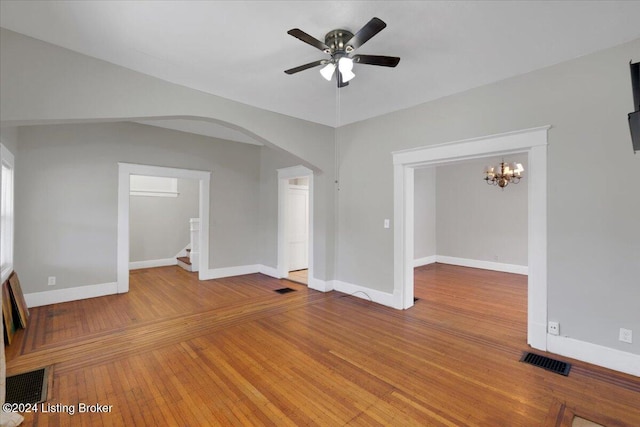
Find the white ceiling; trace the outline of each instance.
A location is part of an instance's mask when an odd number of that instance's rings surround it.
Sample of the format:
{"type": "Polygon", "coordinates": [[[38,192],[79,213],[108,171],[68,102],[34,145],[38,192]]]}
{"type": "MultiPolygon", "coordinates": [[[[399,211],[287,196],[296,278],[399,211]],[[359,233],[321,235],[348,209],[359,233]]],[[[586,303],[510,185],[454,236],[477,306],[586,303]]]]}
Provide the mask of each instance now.
{"type": "Polygon", "coordinates": [[[2,1],[0,5],[0,25],[5,28],[172,82],[272,111],[332,126],[339,126],[415,105],[574,58],[640,37],[640,1],[531,2],[519,1],[424,2],[414,1],[247,1],[2,1]],[[386,22],[388,27],[359,49],[356,53],[398,56],[402,58],[396,69],[355,64],[356,77],[349,86],[339,90],[319,75],[319,67],[289,76],[283,70],[326,57],[323,53],[287,34],[288,29],[297,27],[319,39],[332,29],[342,28],[355,32],[375,16],[386,22]]]}

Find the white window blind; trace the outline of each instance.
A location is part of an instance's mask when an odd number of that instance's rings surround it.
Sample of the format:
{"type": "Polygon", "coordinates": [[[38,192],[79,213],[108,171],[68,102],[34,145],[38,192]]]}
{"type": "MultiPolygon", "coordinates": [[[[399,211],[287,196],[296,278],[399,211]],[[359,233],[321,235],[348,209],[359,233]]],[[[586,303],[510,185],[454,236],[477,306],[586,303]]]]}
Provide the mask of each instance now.
{"type": "Polygon", "coordinates": [[[132,175],[130,177],[130,196],[137,196],[160,197],[178,197],[178,182],[177,178],[160,177],[154,176],[132,175]]]}

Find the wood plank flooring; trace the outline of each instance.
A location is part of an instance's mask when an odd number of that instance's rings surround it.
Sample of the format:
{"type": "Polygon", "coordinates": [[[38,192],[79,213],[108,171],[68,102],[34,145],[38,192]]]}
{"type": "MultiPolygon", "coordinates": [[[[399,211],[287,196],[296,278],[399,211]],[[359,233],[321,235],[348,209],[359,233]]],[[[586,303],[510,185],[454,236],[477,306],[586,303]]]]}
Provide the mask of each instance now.
{"type": "Polygon", "coordinates": [[[25,413],[25,426],[161,426],[267,425],[520,426],[566,426],[575,414],[607,426],[640,426],[640,379],[575,361],[569,378],[517,362],[526,346],[526,277],[515,275],[436,264],[416,269],[416,304],[411,310],[399,311],[336,292],[321,293],[289,281],[272,279],[259,274],[200,282],[196,275],[174,266],[135,271],[131,273],[130,293],[34,308],[29,328],[7,349],[8,375],[47,365],[55,365],[49,405],[63,404],[75,408],[75,413],[25,413]],[[79,403],[112,405],[108,413],[78,413],[79,403]],[[288,286],[298,291],[282,295],[272,290],[288,286]]]}
{"type": "Polygon", "coordinates": [[[303,270],[298,270],[289,272],[287,279],[301,284],[308,284],[308,270],[306,269],[301,269],[303,270]]]}

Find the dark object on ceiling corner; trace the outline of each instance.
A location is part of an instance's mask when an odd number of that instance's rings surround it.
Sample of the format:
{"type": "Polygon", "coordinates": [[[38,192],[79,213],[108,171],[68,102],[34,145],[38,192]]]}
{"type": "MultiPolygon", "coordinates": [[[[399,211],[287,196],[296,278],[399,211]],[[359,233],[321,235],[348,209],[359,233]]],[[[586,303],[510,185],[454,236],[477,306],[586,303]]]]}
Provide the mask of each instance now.
{"type": "Polygon", "coordinates": [[[640,62],[634,63],[630,62],[630,67],[632,87],[634,104],[634,111],[640,111],[640,62]]]}
{"type": "Polygon", "coordinates": [[[630,67],[632,88],[634,104],[634,112],[628,114],[628,118],[632,141],[632,144],[634,152],[640,151],[640,62],[634,63],[630,62],[630,67]]]}
{"type": "Polygon", "coordinates": [[[634,152],[640,151],[640,111],[636,111],[628,114],[628,118],[631,135],[633,148],[634,152]]]}

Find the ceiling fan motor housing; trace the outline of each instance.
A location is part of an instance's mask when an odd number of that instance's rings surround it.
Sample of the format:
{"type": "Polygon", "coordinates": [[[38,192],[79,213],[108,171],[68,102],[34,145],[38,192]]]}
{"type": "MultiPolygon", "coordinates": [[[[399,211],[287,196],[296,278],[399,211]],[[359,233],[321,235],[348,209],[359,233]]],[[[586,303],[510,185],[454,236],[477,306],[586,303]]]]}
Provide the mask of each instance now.
{"type": "Polygon", "coordinates": [[[333,55],[336,53],[340,53],[344,52],[349,53],[353,51],[353,47],[347,45],[347,42],[353,38],[353,33],[346,30],[341,29],[337,29],[330,32],[325,36],[325,44],[329,47],[329,51],[324,50],[327,53],[333,55]]]}

